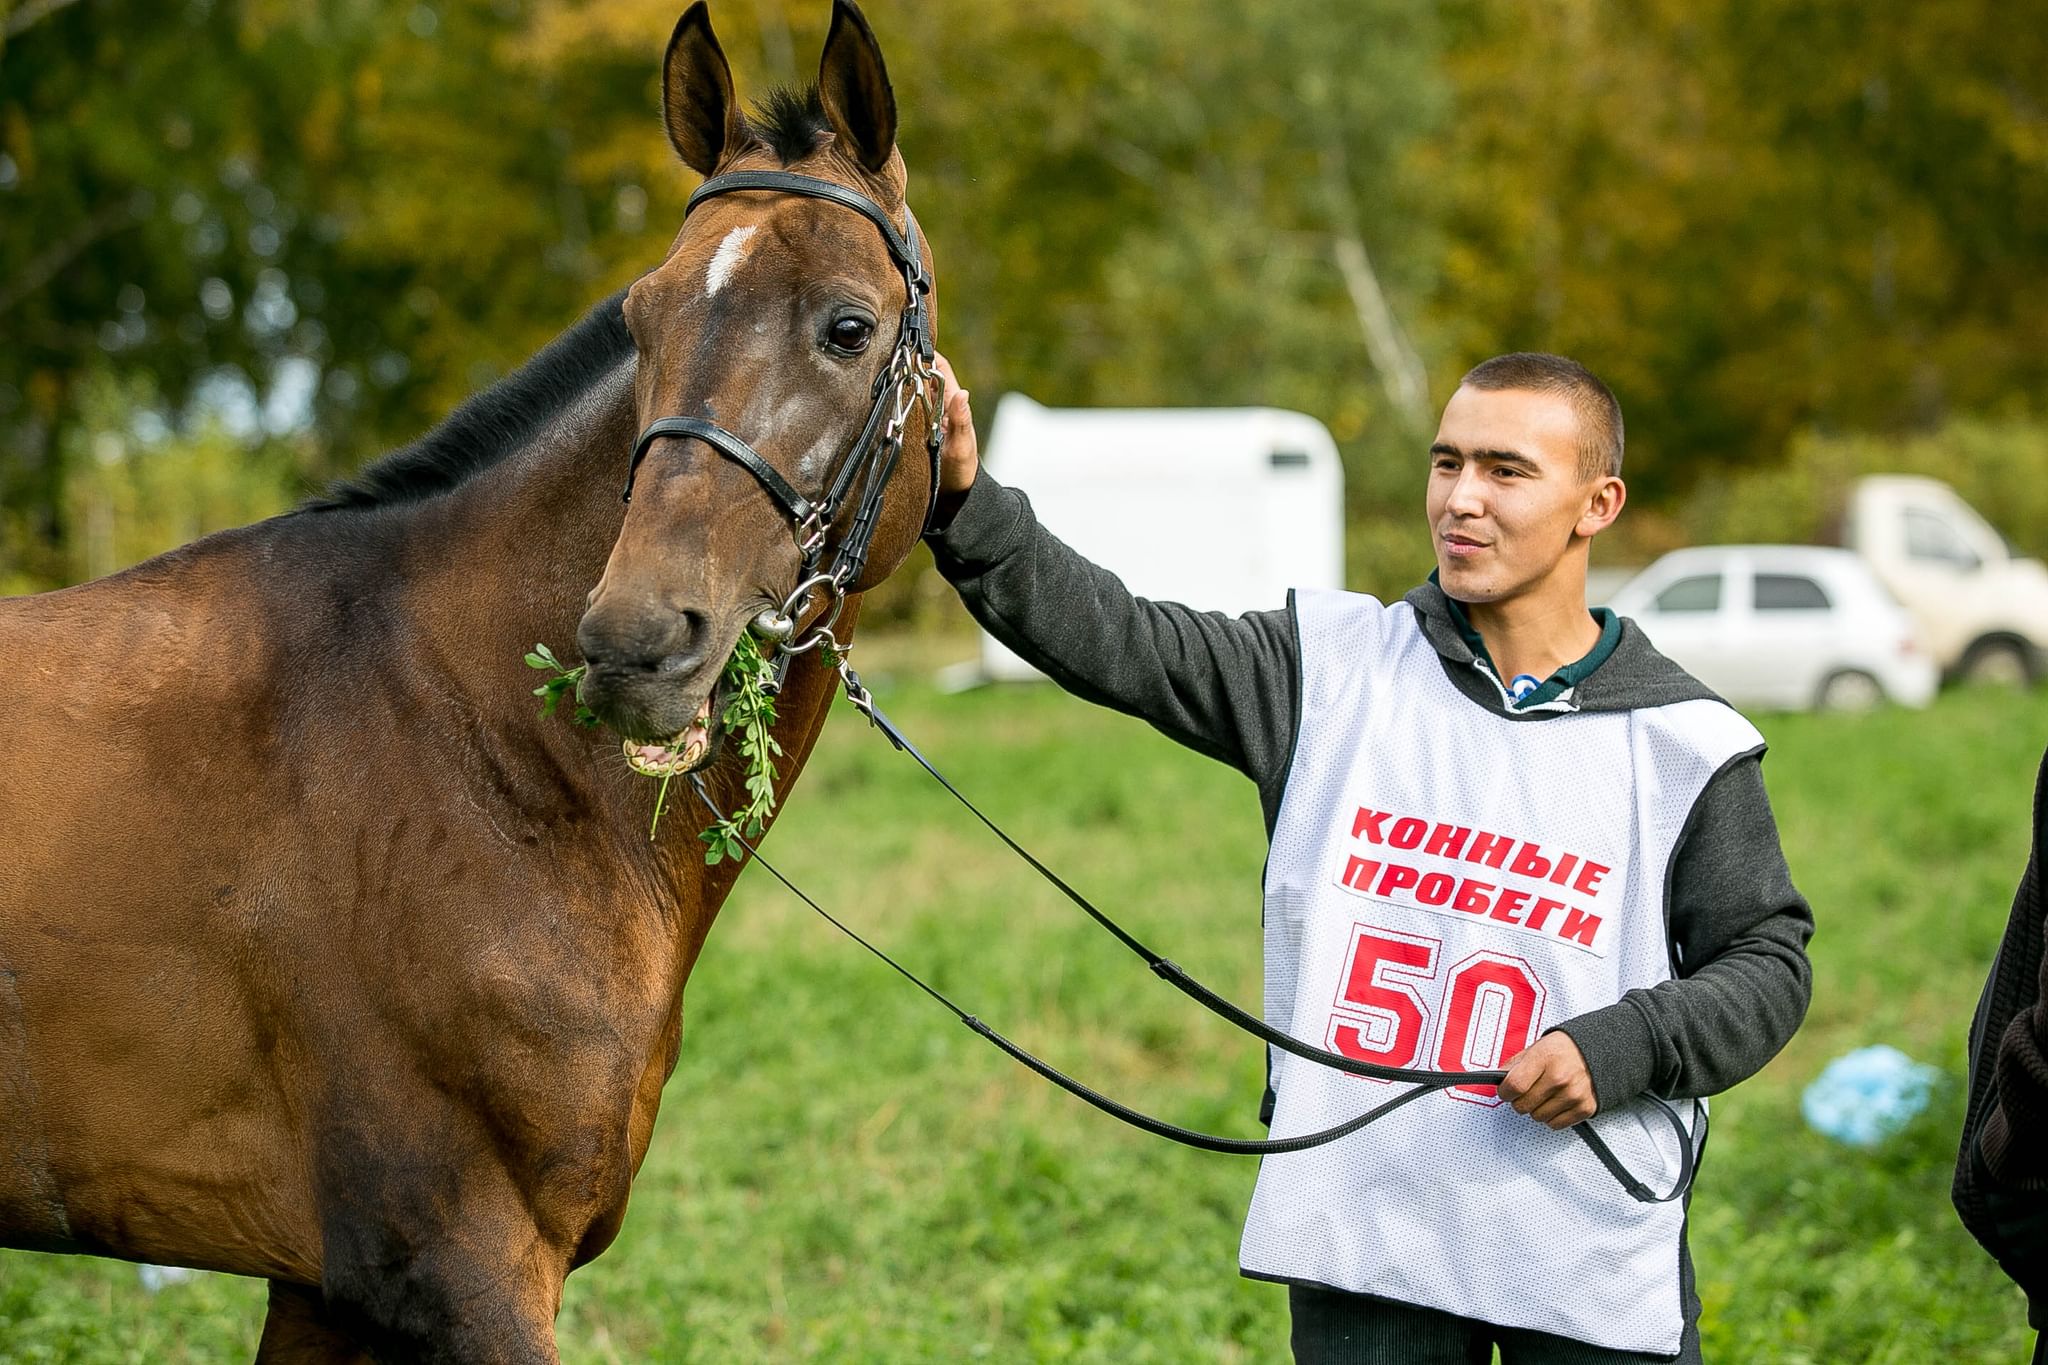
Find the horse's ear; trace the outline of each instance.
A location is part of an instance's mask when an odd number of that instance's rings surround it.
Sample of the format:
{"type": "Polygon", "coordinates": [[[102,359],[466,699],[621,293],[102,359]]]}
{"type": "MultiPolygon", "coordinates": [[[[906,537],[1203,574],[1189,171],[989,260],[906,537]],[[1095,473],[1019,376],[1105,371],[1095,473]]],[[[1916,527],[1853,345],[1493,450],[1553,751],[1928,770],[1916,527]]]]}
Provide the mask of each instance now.
{"type": "Polygon", "coordinates": [[[840,144],[867,172],[879,172],[887,163],[894,148],[897,118],[893,93],[878,44],[864,16],[852,0],[835,0],[832,22],[821,61],[819,85],[823,106],[840,144]]]}
{"type": "Polygon", "coordinates": [[[738,144],[743,127],[728,62],[712,31],[705,0],[698,0],[680,18],[669,43],[663,62],[663,117],[670,141],[686,165],[709,177],[724,155],[738,144]]]}

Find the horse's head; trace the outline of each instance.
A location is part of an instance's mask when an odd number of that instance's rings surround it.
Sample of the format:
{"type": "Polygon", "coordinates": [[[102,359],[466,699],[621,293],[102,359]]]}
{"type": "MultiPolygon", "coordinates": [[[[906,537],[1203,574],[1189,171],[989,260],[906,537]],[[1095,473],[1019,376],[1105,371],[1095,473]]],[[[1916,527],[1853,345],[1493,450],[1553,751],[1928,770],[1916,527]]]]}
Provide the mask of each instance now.
{"type": "Polygon", "coordinates": [[[812,177],[855,192],[888,222],[887,232],[861,208],[808,192],[707,183],[662,264],[632,285],[623,312],[639,353],[634,396],[641,427],[675,418],[699,419],[644,434],[634,454],[627,518],[577,632],[587,671],[582,698],[610,727],[636,741],[676,741],[686,769],[708,763],[716,750],[719,676],[740,635],[758,615],[781,609],[801,580],[840,569],[840,582],[814,591],[809,606],[872,586],[904,560],[920,532],[933,486],[925,439],[937,395],[912,402],[933,325],[927,269],[905,265],[905,252],[923,262],[924,244],[909,223],[893,96],[875,37],[851,0],[837,0],[815,92],[779,94],[750,120],[736,103],[730,71],[700,0],[680,19],[664,59],[664,123],[681,160],[708,178],[763,171],[812,177]],[[863,451],[889,447],[890,427],[901,429],[901,459],[865,459],[863,451]],[[872,530],[871,548],[856,563],[841,553],[872,530]],[[925,330],[917,346],[911,302],[925,330]]]}

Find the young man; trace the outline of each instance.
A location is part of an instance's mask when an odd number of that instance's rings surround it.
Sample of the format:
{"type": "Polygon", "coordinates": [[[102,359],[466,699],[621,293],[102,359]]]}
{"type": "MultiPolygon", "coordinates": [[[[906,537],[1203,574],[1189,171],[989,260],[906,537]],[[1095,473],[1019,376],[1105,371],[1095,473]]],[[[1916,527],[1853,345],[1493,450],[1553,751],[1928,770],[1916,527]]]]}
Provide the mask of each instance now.
{"type": "MultiPolygon", "coordinates": [[[[1284,608],[1233,618],[1140,599],[1036,525],[1026,499],[980,471],[967,394],[950,383],[936,562],[984,627],[1073,693],[1131,714],[1246,773],[1259,787],[1271,845],[1265,880],[1266,1019],[1307,1042],[1400,1067],[1508,1070],[1501,1086],[1439,1092],[1331,1145],[1264,1160],[1242,1242],[1242,1273],[1290,1285],[1294,1355],[1305,1365],[1486,1361],[1496,1343],[1510,1365],[1699,1357],[1683,1203],[1639,1203],[1569,1129],[1588,1121],[1638,1180],[1668,1192],[1682,1169],[1678,1136],[1649,1095],[1682,1102],[1720,1092],[1758,1070],[1791,1037],[1807,1006],[1810,911],[1790,882],[1760,775],[1761,739],[1749,724],[1651,647],[1632,625],[1585,605],[1588,544],[1623,508],[1621,412],[1605,385],[1558,356],[1509,355],[1473,369],[1446,407],[1430,456],[1426,509],[1438,572],[1396,604],[1338,592],[1296,592],[1284,608]]],[[[1276,1052],[1264,1111],[1277,1138],[1327,1128],[1383,1099],[1388,1087],[1276,1052]]],[[[1676,1106],[1699,1142],[1699,1107],[1676,1106]]]]}

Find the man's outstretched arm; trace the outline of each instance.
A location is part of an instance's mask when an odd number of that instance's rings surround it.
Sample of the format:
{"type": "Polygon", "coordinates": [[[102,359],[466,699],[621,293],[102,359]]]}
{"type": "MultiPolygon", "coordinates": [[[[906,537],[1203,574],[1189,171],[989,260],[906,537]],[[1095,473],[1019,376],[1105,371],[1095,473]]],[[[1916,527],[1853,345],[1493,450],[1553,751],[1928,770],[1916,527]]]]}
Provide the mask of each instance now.
{"type": "Polygon", "coordinates": [[[1285,608],[1233,616],[1133,597],[1117,576],[1080,556],[1039,525],[1024,494],[999,484],[980,468],[968,400],[947,371],[947,432],[938,527],[929,538],[937,564],[974,616],[993,636],[1067,690],[1088,700],[1146,720],[1169,737],[1240,769],[1258,783],[1270,827],[1291,752],[1298,704],[1298,649],[1292,612],[1285,608]]]}

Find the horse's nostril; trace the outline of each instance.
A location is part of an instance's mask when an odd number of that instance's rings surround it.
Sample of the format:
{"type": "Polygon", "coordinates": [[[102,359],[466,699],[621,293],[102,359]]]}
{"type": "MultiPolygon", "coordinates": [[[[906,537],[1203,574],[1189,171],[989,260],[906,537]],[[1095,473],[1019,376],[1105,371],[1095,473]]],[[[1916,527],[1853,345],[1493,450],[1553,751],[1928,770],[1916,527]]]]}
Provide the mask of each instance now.
{"type": "Polygon", "coordinates": [[[586,662],[596,669],[617,672],[667,672],[690,671],[703,662],[706,617],[693,610],[627,612],[594,610],[587,612],[578,628],[577,641],[586,662]]]}
{"type": "Polygon", "coordinates": [[[678,655],[687,654],[693,656],[701,651],[705,632],[706,619],[703,613],[688,609],[676,612],[677,620],[677,629],[672,653],[678,655]]]}

